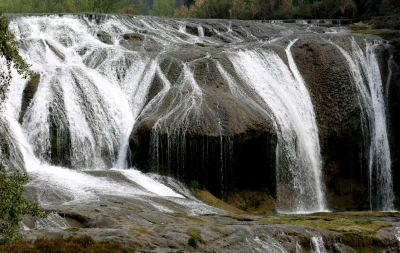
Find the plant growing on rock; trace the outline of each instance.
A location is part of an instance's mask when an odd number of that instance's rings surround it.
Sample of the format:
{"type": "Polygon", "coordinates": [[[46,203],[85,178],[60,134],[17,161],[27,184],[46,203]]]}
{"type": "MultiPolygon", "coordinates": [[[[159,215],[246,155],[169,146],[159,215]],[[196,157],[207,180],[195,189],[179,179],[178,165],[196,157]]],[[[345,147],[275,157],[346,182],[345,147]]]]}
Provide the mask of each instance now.
{"type": "Polygon", "coordinates": [[[20,239],[20,237],[18,233],[22,215],[30,215],[42,218],[46,216],[46,213],[42,211],[37,203],[26,198],[22,195],[23,191],[23,186],[30,178],[24,173],[17,172],[13,174],[9,175],[3,171],[0,171],[0,244],[1,244],[20,239]]]}
{"type": "MultiPolygon", "coordinates": [[[[40,208],[38,204],[24,197],[22,194],[24,190],[23,186],[29,179],[28,174],[17,172],[10,174],[5,171],[5,166],[0,162],[0,244],[19,239],[19,225],[21,221],[21,216],[26,215],[30,215],[38,217],[45,217],[46,214],[40,208]]],[[[30,66],[26,63],[18,53],[17,42],[14,36],[9,30],[7,18],[0,12],[0,60],[4,66],[0,70],[0,107],[2,106],[6,97],[9,85],[12,79],[12,68],[25,78],[37,75],[33,71],[29,69],[30,66]]],[[[7,129],[3,129],[2,135],[7,134],[7,129]]]]}

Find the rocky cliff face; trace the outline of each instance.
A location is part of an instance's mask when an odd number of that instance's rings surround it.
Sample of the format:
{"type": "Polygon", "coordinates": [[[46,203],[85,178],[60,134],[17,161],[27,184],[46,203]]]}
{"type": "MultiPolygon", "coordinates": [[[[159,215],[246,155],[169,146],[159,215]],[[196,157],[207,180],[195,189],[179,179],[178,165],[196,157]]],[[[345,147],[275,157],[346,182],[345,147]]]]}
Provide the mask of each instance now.
{"type": "Polygon", "coordinates": [[[228,188],[244,186],[263,187],[275,192],[275,156],[276,136],[271,119],[262,110],[259,104],[240,100],[232,94],[228,82],[218,68],[222,65],[226,68],[232,68],[228,61],[224,60],[221,51],[211,47],[182,50],[169,53],[161,60],[159,76],[154,79],[148,98],[148,103],[144,108],[142,115],[132,134],[130,143],[132,164],[146,171],[162,173],[172,175],[189,182],[195,180],[208,188],[215,194],[219,196],[228,188]],[[168,90],[163,90],[162,78],[167,79],[168,90]],[[259,167],[264,168],[259,175],[259,167]],[[212,58],[206,55],[213,54],[212,58]]]}

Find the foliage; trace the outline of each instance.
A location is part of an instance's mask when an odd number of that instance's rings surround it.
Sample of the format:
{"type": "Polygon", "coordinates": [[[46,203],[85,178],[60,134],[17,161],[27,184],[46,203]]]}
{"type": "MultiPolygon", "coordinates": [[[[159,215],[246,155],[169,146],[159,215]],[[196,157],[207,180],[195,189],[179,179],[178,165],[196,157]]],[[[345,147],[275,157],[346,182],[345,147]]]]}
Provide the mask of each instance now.
{"type": "Polygon", "coordinates": [[[189,7],[195,3],[195,1],[193,0],[184,0],[184,6],[189,7]]]}
{"type": "Polygon", "coordinates": [[[11,13],[58,13],[62,12],[67,13],[89,12],[108,13],[140,14],[147,5],[140,0],[15,0],[11,1],[5,0],[0,0],[0,6],[7,7],[7,10],[11,13]]]}
{"type": "Polygon", "coordinates": [[[175,17],[208,18],[223,18],[246,19],[294,19],[305,18],[309,19],[318,18],[345,18],[370,17],[373,15],[379,15],[396,14],[400,13],[400,1],[396,0],[195,0],[193,1],[185,1],[185,5],[182,6],[175,11],[175,17]]]}
{"type": "Polygon", "coordinates": [[[135,13],[135,9],[133,7],[127,6],[119,10],[118,11],[119,14],[133,14],[135,13]]]}
{"type": "Polygon", "coordinates": [[[192,180],[189,185],[190,185],[190,189],[191,188],[194,190],[198,190],[200,186],[198,182],[196,180],[192,180]]]}
{"type": "Polygon", "coordinates": [[[28,252],[45,253],[50,252],[67,253],[71,252],[78,253],[87,253],[91,252],[102,253],[127,253],[134,252],[134,249],[128,248],[118,243],[114,243],[103,241],[97,242],[93,240],[94,239],[86,235],[82,237],[54,238],[50,239],[46,238],[42,238],[32,242],[23,241],[10,243],[0,246],[0,253],[17,252],[28,252]]]}
{"type": "Polygon", "coordinates": [[[23,173],[16,172],[8,176],[4,171],[0,171],[0,234],[2,237],[0,240],[0,244],[16,240],[20,238],[18,233],[22,215],[30,215],[38,217],[45,217],[46,215],[40,208],[38,204],[22,196],[24,190],[23,185],[30,179],[27,175],[23,173]]]}
{"type": "Polygon", "coordinates": [[[3,15],[0,9],[0,57],[3,62],[3,67],[5,64],[6,68],[0,68],[0,104],[2,104],[6,97],[7,91],[12,78],[11,72],[13,67],[21,75],[25,78],[29,76],[37,76],[33,71],[29,70],[29,66],[20,56],[18,52],[17,46],[17,42],[13,34],[9,31],[8,26],[8,22],[7,18],[3,15]]]}
{"type": "Polygon", "coordinates": [[[154,0],[152,7],[152,8],[150,11],[150,15],[154,16],[158,16],[169,17],[173,15],[174,14],[175,6],[176,3],[175,0],[154,0]]]}

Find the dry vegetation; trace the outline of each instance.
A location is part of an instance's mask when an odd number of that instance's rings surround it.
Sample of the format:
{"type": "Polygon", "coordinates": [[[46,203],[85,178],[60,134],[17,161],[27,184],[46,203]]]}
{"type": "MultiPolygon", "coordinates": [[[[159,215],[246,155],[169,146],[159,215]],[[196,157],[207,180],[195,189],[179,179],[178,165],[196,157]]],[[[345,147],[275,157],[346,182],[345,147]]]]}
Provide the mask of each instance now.
{"type": "Polygon", "coordinates": [[[38,253],[68,253],[72,252],[77,253],[127,253],[134,252],[134,249],[128,248],[120,244],[116,243],[112,243],[103,241],[97,242],[93,240],[90,236],[85,236],[81,237],[55,238],[46,238],[38,239],[34,241],[19,241],[6,244],[0,246],[0,253],[29,253],[33,252],[38,253]]]}
{"type": "Polygon", "coordinates": [[[227,211],[232,213],[236,213],[240,214],[245,212],[217,198],[208,191],[206,190],[192,190],[192,193],[198,198],[207,204],[227,211]]]}
{"type": "Polygon", "coordinates": [[[178,217],[187,219],[192,220],[199,223],[205,223],[207,222],[202,219],[195,216],[190,216],[184,213],[172,213],[171,215],[175,217],[178,217]]]}

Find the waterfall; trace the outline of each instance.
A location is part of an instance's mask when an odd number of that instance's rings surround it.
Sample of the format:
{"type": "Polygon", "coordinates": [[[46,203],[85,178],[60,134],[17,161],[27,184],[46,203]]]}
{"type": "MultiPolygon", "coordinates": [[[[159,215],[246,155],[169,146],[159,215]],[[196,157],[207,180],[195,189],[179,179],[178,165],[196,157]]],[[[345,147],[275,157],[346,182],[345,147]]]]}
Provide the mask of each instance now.
{"type": "Polygon", "coordinates": [[[201,25],[200,27],[199,25],[198,30],[199,37],[204,37],[204,29],[201,25]]]}
{"type": "Polygon", "coordinates": [[[245,250],[251,249],[251,252],[260,252],[281,253],[287,253],[288,251],[276,240],[270,236],[268,235],[264,235],[264,239],[257,236],[253,239],[246,239],[248,249],[245,250]]]}
{"type": "Polygon", "coordinates": [[[370,140],[367,140],[369,148],[367,152],[369,172],[369,182],[370,210],[390,211],[394,209],[394,200],[393,185],[391,167],[391,161],[386,121],[386,110],[384,96],[384,92],[379,65],[375,52],[376,47],[381,43],[374,43],[366,42],[364,51],[355,39],[351,39],[351,48],[348,52],[342,47],[335,44],[346,60],[349,67],[358,91],[358,96],[363,109],[363,115],[362,120],[364,135],[370,136],[370,140]]]}
{"type": "Polygon", "coordinates": [[[230,54],[229,57],[238,73],[246,84],[256,91],[259,96],[263,99],[272,112],[278,135],[277,162],[277,198],[278,206],[281,212],[312,212],[325,210],[323,188],[321,180],[321,163],[317,124],[311,99],[303,80],[297,69],[290,51],[291,46],[296,42],[292,41],[285,50],[289,63],[288,67],[276,53],[259,49],[240,51],[230,54]]]}
{"type": "MultiPolygon", "coordinates": [[[[207,165],[214,163],[211,167],[220,178],[218,185],[221,195],[226,193],[227,186],[234,174],[233,168],[237,136],[266,127],[265,136],[273,136],[268,144],[268,158],[274,157],[270,167],[275,167],[277,204],[279,212],[306,213],[326,210],[318,127],[314,108],[309,91],[292,55],[293,46],[302,34],[313,33],[312,29],[297,29],[295,24],[213,20],[180,20],[133,16],[103,15],[94,18],[89,14],[74,15],[14,16],[10,17],[10,27],[18,40],[21,55],[41,77],[27,108],[23,108],[21,101],[25,99],[24,90],[29,84],[15,73],[5,111],[1,116],[1,130],[8,124],[12,131],[8,139],[12,152],[10,166],[28,171],[37,176],[30,184],[38,189],[41,204],[68,203],[80,203],[86,201],[99,201],[106,191],[117,196],[135,196],[147,205],[160,210],[173,211],[175,207],[159,204],[148,198],[167,198],[192,212],[195,207],[189,207],[189,202],[205,212],[215,209],[187,199],[186,195],[169,187],[161,181],[130,167],[131,144],[143,128],[149,132],[150,146],[146,151],[154,162],[142,170],[162,172],[161,164],[177,164],[176,168],[167,168],[169,173],[184,181],[188,179],[188,157],[202,157],[203,161],[194,161],[196,169],[189,173],[199,174],[207,180],[207,165]],[[127,180],[122,183],[104,176],[106,172],[117,174],[127,180]],[[246,113],[253,113],[252,119],[238,127],[239,120],[247,120],[246,113]]],[[[374,43],[359,44],[352,39],[350,49],[337,45],[350,68],[362,106],[364,135],[368,137],[369,181],[372,210],[393,210],[393,190],[383,88],[374,43]]]]}
{"type": "MultiPolygon", "coordinates": [[[[40,76],[40,81],[35,94],[22,118],[22,124],[18,121],[22,108],[23,92],[28,83],[14,71],[5,108],[1,115],[1,123],[7,122],[10,130],[11,158],[17,165],[19,155],[32,179],[27,186],[35,190],[37,200],[41,205],[74,204],[97,202],[109,196],[132,198],[141,203],[141,207],[147,210],[156,210],[164,212],[217,213],[222,212],[199,201],[184,189],[175,190],[133,168],[126,169],[126,164],[129,140],[134,125],[146,102],[149,88],[159,70],[159,56],[136,51],[128,50],[119,43],[117,36],[126,33],[146,27],[154,29],[154,25],[141,20],[127,23],[122,19],[111,19],[99,25],[85,16],[74,15],[56,16],[40,16],[19,17],[11,19],[10,26],[20,44],[20,54],[40,76]],[[67,153],[65,161],[54,160],[54,148],[67,153]],[[109,35],[107,43],[100,41],[99,37],[100,31],[106,31],[109,35]],[[107,175],[119,175],[114,178],[107,175]]],[[[54,220],[42,221],[51,225],[54,220]]],[[[12,167],[24,169],[24,165],[12,167]]],[[[45,225],[37,224],[38,228],[45,225]]]]}

